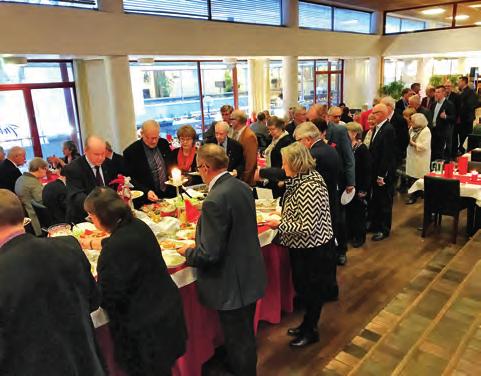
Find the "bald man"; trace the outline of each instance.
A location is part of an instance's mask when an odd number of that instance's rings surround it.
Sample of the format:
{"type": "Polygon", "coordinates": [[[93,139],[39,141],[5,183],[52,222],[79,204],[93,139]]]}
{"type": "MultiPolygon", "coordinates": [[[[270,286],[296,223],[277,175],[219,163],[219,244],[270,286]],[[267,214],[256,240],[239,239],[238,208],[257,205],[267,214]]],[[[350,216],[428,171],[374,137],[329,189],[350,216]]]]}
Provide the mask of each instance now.
{"type": "Polygon", "coordinates": [[[7,189],[14,192],[16,180],[22,175],[18,167],[22,166],[26,160],[26,153],[24,148],[16,146],[11,148],[8,152],[7,157],[3,162],[0,162],[0,188],[7,189]]]}
{"type": "Polygon", "coordinates": [[[75,223],[84,222],[87,215],[83,208],[84,201],[87,195],[97,186],[109,186],[109,183],[116,178],[118,173],[110,160],[106,158],[106,143],[103,138],[96,136],[88,136],[84,144],[85,154],[81,157],[74,160],[63,169],[63,173],[66,178],[66,187],[67,191],[66,206],[66,221],[75,223]]]}
{"type": "Polygon", "coordinates": [[[369,149],[371,153],[373,163],[372,176],[373,174],[372,195],[369,209],[371,220],[371,229],[374,233],[372,237],[372,241],[379,241],[388,237],[391,229],[393,200],[395,183],[396,163],[396,135],[394,127],[389,122],[389,111],[387,106],[383,104],[379,104],[373,107],[372,113],[375,117],[376,126],[374,127],[369,149]]]}
{"type": "Polygon", "coordinates": [[[131,177],[135,188],[144,192],[145,201],[155,202],[160,198],[171,197],[175,197],[175,188],[166,184],[170,167],[167,162],[171,160],[170,156],[171,150],[168,141],[160,137],[160,125],[154,120],[148,120],[142,124],[141,133],[141,139],[136,141],[126,148],[123,153],[127,175],[131,177]]]}

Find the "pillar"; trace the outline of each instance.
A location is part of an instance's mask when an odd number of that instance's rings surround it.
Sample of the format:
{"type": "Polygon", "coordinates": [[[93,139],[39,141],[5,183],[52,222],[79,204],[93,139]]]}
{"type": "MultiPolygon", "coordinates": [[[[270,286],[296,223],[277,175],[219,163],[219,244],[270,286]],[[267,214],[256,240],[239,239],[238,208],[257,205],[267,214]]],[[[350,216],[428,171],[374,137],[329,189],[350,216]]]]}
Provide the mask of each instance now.
{"type": "Polygon", "coordinates": [[[282,89],[283,97],[283,109],[287,115],[289,108],[297,105],[298,101],[298,56],[286,56],[282,58],[283,64],[282,84],[283,90],[282,89]]]}

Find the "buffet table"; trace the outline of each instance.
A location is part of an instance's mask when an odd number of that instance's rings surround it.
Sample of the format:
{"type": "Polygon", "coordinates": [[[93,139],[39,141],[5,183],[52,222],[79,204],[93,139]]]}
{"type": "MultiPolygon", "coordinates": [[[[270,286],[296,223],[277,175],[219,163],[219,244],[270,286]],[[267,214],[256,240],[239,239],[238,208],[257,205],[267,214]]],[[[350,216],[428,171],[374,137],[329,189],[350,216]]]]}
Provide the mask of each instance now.
{"type": "MultiPolygon", "coordinates": [[[[196,268],[182,266],[175,269],[169,269],[172,278],[178,287],[183,301],[188,337],[186,353],[178,359],[172,370],[174,376],[201,376],[203,364],[213,356],[216,347],[223,343],[222,334],[216,311],[207,308],[201,305],[197,298],[196,283],[196,268]]],[[[271,323],[279,323],[281,319],[281,311],[292,312],[293,306],[294,289],[291,280],[289,257],[287,250],[283,247],[272,243],[277,231],[264,226],[259,226],[258,231],[261,248],[265,262],[268,281],[264,297],[258,301],[255,316],[255,330],[257,331],[258,323],[262,320],[271,323]]],[[[99,344],[109,370],[109,374],[115,376],[127,376],[115,363],[113,355],[113,346],[108,327],[108,319],[103,311],[99,308],[92,316],[99,344]]]]}

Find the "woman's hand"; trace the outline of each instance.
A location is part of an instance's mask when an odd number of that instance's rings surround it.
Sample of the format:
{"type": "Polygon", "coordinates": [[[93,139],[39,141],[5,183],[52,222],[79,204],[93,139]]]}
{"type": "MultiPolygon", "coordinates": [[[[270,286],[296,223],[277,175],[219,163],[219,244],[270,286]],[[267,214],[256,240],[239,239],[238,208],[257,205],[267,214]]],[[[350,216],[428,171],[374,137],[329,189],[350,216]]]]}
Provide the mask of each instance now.
{"type": "Polygon", "coordinates": [[[410,146],[416,147],[416,144],[411,138],[409,142],[410,146]]]}
{"type": "Polygon", "coordinates": [[[153,202],[158,201],[158,197],[151,189],[149,192],[148,190],[147,196],[148,200],[153,202]]]}
{"type": "Polygon", "coordinates": [[[280,223],[280,221],[276,220],[270,220],[266,222],[266,225],[272,229],[277,229],[279,227],[280,223]]]}

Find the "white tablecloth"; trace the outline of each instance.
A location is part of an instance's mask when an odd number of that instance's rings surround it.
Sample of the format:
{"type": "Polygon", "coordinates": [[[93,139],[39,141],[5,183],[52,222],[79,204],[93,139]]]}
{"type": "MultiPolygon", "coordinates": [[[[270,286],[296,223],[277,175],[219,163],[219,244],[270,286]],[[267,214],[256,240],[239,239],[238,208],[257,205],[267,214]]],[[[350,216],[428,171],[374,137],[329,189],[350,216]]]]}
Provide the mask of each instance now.
{"type": "MultiPolygon", "coordinates": [[[[476,201],[476,205],[481,207],[481,185],[465,183],[460,182],[460,196],[465,197],[474,198],[476,201]]],[[[420,190],[424,190],[424,178],[419,179],[409,188],[408,193],[410,194],[420,190]]]]}

